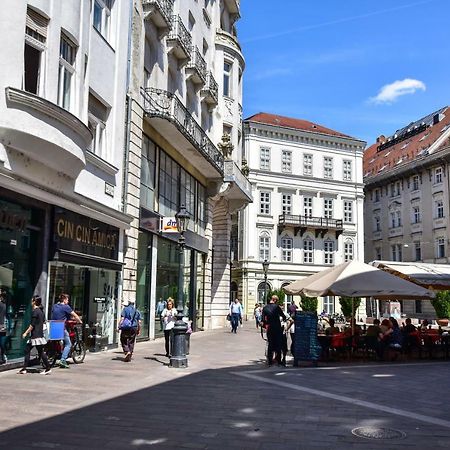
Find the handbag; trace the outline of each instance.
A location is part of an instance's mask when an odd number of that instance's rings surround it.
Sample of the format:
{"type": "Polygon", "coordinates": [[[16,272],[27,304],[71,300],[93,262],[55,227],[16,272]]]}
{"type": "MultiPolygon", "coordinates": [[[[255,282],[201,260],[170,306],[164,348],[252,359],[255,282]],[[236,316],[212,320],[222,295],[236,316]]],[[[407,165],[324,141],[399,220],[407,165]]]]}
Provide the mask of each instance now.
{"type": "Polygon", "coordinates": [[[134,327],[132,325],[136,316],[137,311],[136,308],[132,319],[130,319],[126,317],[124,317],[119,327],[120,330],[128,330],[134,327]]]}
{"type": "Polygon", "coordinates": [[[232,320],[231,319],[231,315],[229,314],[227,314],[226,319],[228,321],[232,320]]]}

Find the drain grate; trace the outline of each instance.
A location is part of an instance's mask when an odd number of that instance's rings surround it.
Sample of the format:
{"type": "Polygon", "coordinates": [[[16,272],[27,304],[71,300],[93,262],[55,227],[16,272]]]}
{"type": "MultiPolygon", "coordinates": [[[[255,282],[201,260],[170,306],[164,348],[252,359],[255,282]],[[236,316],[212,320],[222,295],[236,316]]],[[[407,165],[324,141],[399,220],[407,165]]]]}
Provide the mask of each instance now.
{"type": "Polygon", "coordinates": [[[386,439],[384,440],[400,439],[406,437],[406,435],[404,432],[397,430],[388,428],[370,427],[360,427],[352,430],[352,434],[359,437],[370,439],[386,439]]]}

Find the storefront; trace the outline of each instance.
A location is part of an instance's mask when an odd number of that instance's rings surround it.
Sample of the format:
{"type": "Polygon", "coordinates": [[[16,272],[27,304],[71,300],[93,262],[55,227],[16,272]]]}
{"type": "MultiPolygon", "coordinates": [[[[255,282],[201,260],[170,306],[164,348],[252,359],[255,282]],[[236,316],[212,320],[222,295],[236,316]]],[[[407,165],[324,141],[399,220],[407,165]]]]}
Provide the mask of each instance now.
{"type": "Polygon", "coordinates": [[[31,297],[35,293],[41,274],[44,260],[45,220],[45,206],[3,189],[0,198],[0,288],[6,299],[6,336],[2,337],[2,343],[6,349],[6,354],[9,359],[22,357],[25,341],[21,338],[21,334],[30,322],[31,312],[31,297]]]}
{"type": "Polygon", "coordinates": [[[49,263],[48,289],[49,297],[49,312],[61,293],[67,293],[70,297],[70,305],[83,318],[84,328],[83,337],[89,350],[96,351],[117,345],[118,339],[116,328],[118,307],[118,298],[122,267],[118,260],[119,250],[119,229],[108,224],[75,213],[61,208],[55,208],[53,226],[54,246],[49,263]]]}

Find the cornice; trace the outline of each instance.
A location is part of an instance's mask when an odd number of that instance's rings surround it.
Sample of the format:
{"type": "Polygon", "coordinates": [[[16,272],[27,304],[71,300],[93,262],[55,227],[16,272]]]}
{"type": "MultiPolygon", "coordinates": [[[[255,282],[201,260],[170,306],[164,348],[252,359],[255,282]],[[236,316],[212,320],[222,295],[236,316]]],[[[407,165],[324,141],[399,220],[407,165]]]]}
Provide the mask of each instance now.
{"type": "Polygon", "coordinates": [[[215,45],[221,45],[228,52],[238,59],[239,59],[243,69],[245,66],[245,60],[242,51],[241,47],[237,39],[229,33],[217,27],[216,32],[215,45]]]}

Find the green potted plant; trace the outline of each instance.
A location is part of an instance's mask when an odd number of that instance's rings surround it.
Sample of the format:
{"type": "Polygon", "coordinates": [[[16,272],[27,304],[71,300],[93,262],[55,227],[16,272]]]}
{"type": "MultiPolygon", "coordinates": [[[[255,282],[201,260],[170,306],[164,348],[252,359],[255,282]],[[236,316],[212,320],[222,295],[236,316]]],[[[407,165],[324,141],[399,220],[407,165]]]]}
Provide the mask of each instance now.
{"type": "Polygon", "coordinates": [[[341,296],[339,300],[340,306],[341,304],[341,309],[342,313],[349,322],[351,318],[354,318],[356,312],[359,307],[361,302],[361,298],[357,298],[341,296]]]}
{"type": "Polygon", "coordinates": [[[447,326],[450,316],[450,293],[450,290],[440,291],[436,293],[436,297],[430,301],[436,312],[437,323],[442,326],[447,326]]]}
{"type": "Polygon", "coordinates": [[[317,297],[312,297],[302,296],[300,302],[300,306],[303,311],[312,312],[313,312],[317,313],[318,301],[317,297]]]}

